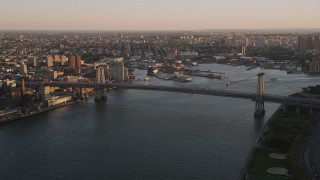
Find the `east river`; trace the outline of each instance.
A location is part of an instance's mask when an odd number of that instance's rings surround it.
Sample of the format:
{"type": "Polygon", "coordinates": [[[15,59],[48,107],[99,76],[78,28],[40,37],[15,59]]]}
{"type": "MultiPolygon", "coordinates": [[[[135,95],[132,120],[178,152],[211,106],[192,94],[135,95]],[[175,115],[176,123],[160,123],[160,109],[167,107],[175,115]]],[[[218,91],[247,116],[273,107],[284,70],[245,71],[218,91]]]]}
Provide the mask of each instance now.
{"type": "MultiPolygon", "coordinates": [[[[266,102],[266,116],[260,120],[253,117],[254,107],[254,102],[249,100],[241,99],[169,92],[130,90],[114,90],[108,94],[108,101],[95,103],[92,98],[71,106],[66,107],[0,126],[0,180],[27,179],[158,179],[217,179],[232,180],[238,178],[250,150],[255,143],[265,123],[280,105],[266,102]]],[[[195,67],[204,70],[212,70],[226,73],[229,79],[221,80],[193,77],[193,82],[186,83],[162,80],[152,77],[148,80],[148,84],[161,84],[181,86],[191,86],[209,88],[226,88],[250,91],[255,91],[257,79],[238,81],[255,75],[260,72],[266,72],[266,93],[284,95],[300,91],[302,87],[319,84],[320,77],[303,74],[288,74],[284,71],[258,69],[248,70],[242,66],[237,67],[214,64],[203,64],[195,67]],[[225,86],[226,82],[231,82],[230,88],[225,86]],[[277,78],[277,81],[271,82],[271,78],[277,78]]],[[[136,83],[145,83],[146,71],[135,70],[136,83]]]]}

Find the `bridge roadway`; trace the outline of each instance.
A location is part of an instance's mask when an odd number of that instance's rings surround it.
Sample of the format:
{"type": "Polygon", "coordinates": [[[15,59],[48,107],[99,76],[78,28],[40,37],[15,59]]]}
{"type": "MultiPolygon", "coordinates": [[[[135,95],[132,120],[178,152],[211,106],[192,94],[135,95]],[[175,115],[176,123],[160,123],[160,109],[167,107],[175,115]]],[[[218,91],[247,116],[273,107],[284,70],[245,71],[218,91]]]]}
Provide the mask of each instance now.
{"type": "MultiPolygon", "coordinates": [[[[165,86],[163,85],[148,85],[138,84],[118,83],[114,83],[96,84],[92,82],[75,82],[77,83],[58,81],[53,81],[46,83],[38,83],[40,82],[33,83],[27,82],[26,85],[35,86],[39,86],[43,85],[57,87],[66,88],[70,87],[81,88],[93,88],[97,86],[101,88],[111,88],[126,89],[149,90],[164,91],[185,93],[198,94],[229,97],[249,99],[254,100],[256,99],[258,94],[250,92],[237,91],[222,89],[214,89],[191,87],[165,86]]],[[[296,105],[314,107],[320,107],[320,100],[313,98],[306,98],[292,97],[276,95],[268,94],[263,94],[263,101],[268,102],[283,103],[287,105],[296,105]]]]}

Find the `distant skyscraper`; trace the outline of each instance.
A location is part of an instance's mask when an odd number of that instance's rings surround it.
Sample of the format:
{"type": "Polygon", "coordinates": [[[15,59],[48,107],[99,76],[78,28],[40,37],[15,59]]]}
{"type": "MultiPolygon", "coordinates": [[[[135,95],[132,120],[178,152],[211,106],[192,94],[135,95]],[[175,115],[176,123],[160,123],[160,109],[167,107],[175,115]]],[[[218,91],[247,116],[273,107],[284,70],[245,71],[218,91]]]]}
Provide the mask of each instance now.
{"type": "Polygon", "coordinates": [[[48,67],[52,67],[53,65],[53,59],[51,55],[50,55],[46,57],[46,66],[48,67]]]}

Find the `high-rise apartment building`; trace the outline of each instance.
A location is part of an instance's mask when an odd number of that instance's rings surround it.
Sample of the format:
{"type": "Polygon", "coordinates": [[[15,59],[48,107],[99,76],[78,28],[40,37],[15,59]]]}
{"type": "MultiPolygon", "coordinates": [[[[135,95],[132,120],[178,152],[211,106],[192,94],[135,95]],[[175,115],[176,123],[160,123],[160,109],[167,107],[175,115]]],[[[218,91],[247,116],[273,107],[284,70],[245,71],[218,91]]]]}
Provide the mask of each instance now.
{"type": "Polygon", "coordinates": [[[53,65],[53,61],[54,61],[52,56],[50,55],[46,57],[46,66],[48,67],[52,67],[53,65]]]}
{"type": "Polygon", "coordinates": [[[55,55],[54,58],[54,62],[58,64],[61,64],[61,60],[60,55],[55,55]]]}
{"type": "Polygon", "coordinates": [[[76,66],[77,68],[81,68],[81,63],[82,59],[81,61],[81,57],[82,56],[78,55],[76,57],[76,66]]]}
{"type": "Polygon", "coordinates": [[[28,65],[35,67],[39,66],[39,63],[40,59],[39,58],[34,56],[30,56],[29,58],[28,56],[28,65]]]}
{"type": "Polygon", "coordinates": [[[117,58],[113,61],[112,66],[113,78],[114,80],[119,82],[121,81],[125,81],[129,79],[128,70],[127,68],[124,68],[123,58],[117,58]]]}
{"type": "Polygon", "coordinates": [[[47,103],[45,102],[49,99],[50,95],[50,87],[48,86],[42,86],[41,88],[40,86],[39,92],[40,90],[40,94],[41,98],[40,96],[42,102],[45,103],[47,103]]]}
{"type": "Polygon", "coordinates": [[[98,67],[96,70],[96,78],[95,82],[98,84],[104,84],[106,82],[105,75],[104,67],[98,67]]]}
{"type": "Polygon", "coordinates": [[[61,58],[61,65],[66,65],[68,61],[68,58],[64,55],[62,55],[61,58]]]}
{"type": "Polygon", "coordinates": [[[304,52],[308,51],[306,52],[320,51],[320,41],[319,36],[299,36],[298,39],[298,48],[300,52],[304,52]]]}
{"type": "Polygon", "coordinates": [[[129,79],[129,69],[128,68],[124,68],[124,81],[128,81],[129,79]]]}
{"type": "Polygon", "coordinates": [[[70,56],[69,59],[69,65],[70,69],[76,69],[76,60],[75,56],[70,56]]]}
{"type": "Polygon", "coordinates": [[[70,56],[69,59],[69,63],[70,69],[76,70],[77,69],[81,69],[81,60],[82,62],[81,57],[82,56],[78,55],[76,56],[70,56]]]}
{"type": "Polygon", "coordinates": [[[113,73],[113,79],[116,81],[123,81],[124,79],[124,63],[122,62],[122,58],[117,58],[113,61],[112,65],[113,73]]]}

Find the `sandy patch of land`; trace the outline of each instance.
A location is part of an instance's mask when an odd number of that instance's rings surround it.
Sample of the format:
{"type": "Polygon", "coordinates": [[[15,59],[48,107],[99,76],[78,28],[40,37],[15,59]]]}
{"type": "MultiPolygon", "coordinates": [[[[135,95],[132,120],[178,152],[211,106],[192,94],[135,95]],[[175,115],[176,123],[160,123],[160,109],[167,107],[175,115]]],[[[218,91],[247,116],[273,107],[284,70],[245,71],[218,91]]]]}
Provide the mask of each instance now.
{"type": "Polygon", "coordinates": [[[282,160],[287,159],[289,154],[284,154],[274,153],[270,153],[269,156],[270,158],[282,160]]]}
{"type": "Polygon", "coordinates": [[[289,176],[288,171],[286,168],[278,167],[275,167],[267,169],[267,172],[270,174],[280,175],[289,176]]]}

